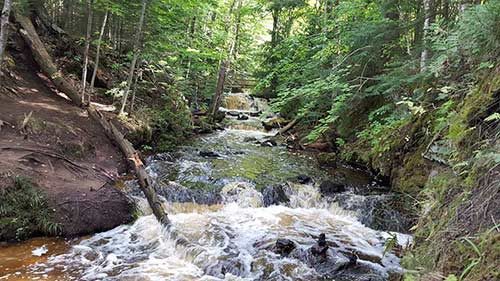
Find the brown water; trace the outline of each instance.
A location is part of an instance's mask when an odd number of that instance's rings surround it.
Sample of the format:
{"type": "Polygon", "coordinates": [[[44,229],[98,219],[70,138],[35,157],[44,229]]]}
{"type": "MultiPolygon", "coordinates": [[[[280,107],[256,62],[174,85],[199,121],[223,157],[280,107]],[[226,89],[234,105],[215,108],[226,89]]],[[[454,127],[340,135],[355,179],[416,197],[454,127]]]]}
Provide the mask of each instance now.
{"type": "Polygon", "coordinates": [[[0,245],[0,280],[36,280],[42,278],[45,280],[67,280],[64,273],[55,269],[45,275],[44,274],[36,274],[29,268],[37,263],[43,263],[47,262],[49,255],[36,256],[31,252],[44,246],[45,246],[50,255],[57,255],[65,253],[70,249],[72,245],[78,243],[80,239],[78,240],[68,240],[57,238],[34,238],[22,243],[8,244],[0,245]]]}

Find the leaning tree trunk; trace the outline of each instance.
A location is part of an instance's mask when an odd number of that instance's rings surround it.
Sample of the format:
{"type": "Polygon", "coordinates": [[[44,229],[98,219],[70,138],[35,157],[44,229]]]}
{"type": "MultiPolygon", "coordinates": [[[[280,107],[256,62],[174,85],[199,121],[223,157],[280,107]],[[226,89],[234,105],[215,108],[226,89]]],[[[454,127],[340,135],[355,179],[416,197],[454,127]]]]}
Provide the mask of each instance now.
{"type": "Polygon", "coordinates": [[[107,10],[104,16],[104,17],[100,33],[99,38],[97,45],[96,56],[93,72],[90,85],[89,94],[89,104],[90,102],[91,96],[93,92],[94,85],[96,77],[99,64],[101,42],[102,42],[105,29],[108,16],[108,10],[107,10]]]}
{"type": "MultiPolygon", "coordinates": [[[[82,99],[82,103],[84,103],[86,86],[87,82],[87,78],[89,59],[89,53],[91,37],[92,27],[93,13],[92,4],[93,0],[88,0],[88,17],[87,22],[86,41],[84,53],[84,64],[82,74],[82,94],[81,92],[82,99]]],[[[95,65],[94,67],[94,71],[96,69],[95,65]]]]}
{"type": "Polygon", "coordinates": [[[43,73],[47,75],[54,84],[58,90],[66,94],[78,107],[83,105],[80,95],[74,86],[64,78],[63,74],[58,70],[40,39],[30,19],[16,12],[15,15],[16,21],[20,24],[22,28],[20,31],[21,35],[30,47],[32,51],[34,59],[39,65],[43,73]]]}
{"type": "Polygon", "coordinates": [[[229,61],[225,60],[221,62],[216,88],[215,94],[210,107],[209,114],[211,118],[215,118],[215,116],[219,109],[220,105],[222,101],[222,97],[224,89],[224,86],[226,78],[227,69],[229,65],[229,61]]]}
{"type": "Polygon", "coordinates": [[[12,4],[12,0],[5,0],[4,2],[4,6],[2,10],[0,21],[0,72],[1,70],[1,66],[3,59],[4,53],[6,46],[8,38],[8,29],[10,12],[12,4]]]}
{"type": "Polygon", "coordinates": [[[164,225],[170,225],[170,221],[154,189],[154,184],[146,170],[144,165],[137,151],[133,147],[132,145],[114,125],[92,106],[88,108],[89,115],[99,122],[104,129],[108,137],[114,140],[128,160],[130,165],[134,170],[137,176],[141,188],[146,197],[151,208],[158,221],[164,225]]]}
{"type": "Polygon", "coordinates": [[[135,68],[139,53],[139,49],[140,39],[144,22],[145,13],[147,4],[147,0],[143,0],[142,5],[141,15],[140,17],[139,24],[135,38],[134,45],[134,54],[130,67],[127,82],[127,84],[122,101],[122,105],[119,113],[121,116],[124,112],[128,97],[133,79],[135,68]]]}
{"type": "MultiPolygon", "coordinates": [[[[139,181],[139,184],[154,214],[159,222],[166,226],[170,226],[170,222],[166,213],[154,190],[153,182],[149,176],[138,153],[128,141],[124,137],[118,129],[99,112],[93,106],[89,106],[87,110],[90,116],[102,126],[108,137],[114,141],[118,145],[122,152],[127,158],[131,166],[134,170],[139,181]]],[[[57,89],[69,96],[75,104],[82,106],[81,100],[75,87],[64,79],[62,73],[58,71],[50,56],[44,46],[29,19],[17,13],[15,16],[22,28],[20,31],[23,37],[30,47],[36,61],[42,70],[54,83],[57,89]]]]}

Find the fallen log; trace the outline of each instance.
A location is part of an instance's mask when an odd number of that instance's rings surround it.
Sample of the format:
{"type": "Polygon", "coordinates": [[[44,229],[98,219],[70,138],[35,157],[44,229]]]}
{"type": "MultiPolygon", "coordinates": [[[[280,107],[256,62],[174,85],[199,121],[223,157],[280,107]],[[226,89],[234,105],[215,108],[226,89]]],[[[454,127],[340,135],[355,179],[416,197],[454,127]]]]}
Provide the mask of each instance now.
{"type": "Polygon", "coordinates": [[[276,136],[281,135],[285,133],[292,128],[298,123],[300,119],[297,118],[292,121],[293,122],[288,123],[285,127],[281,128],[275,135],[276,136]]]}
{"type": "Polygon", "coordinates": [[[97,110],[93,106],[89,106],[87,110],[92,118],[100,124],[105,131],[106,135],[115,142],[126,157],[130,165],[134,170],[138,179],[141,188],[156,218],[164,225],[169,225],[170,221],[154,189],[154,184],[146,170],[144,165],[137,151],[133,148],[132,144],[128,141],[118,129],[97,110]]]}
{"type": "Polygon", "coordinates": [[[44,74],[47,75],[54,84],[58,90],[64,93],[70,98],[72,102],[79,106],[83,105],[80,95],[74,86],[64,78],[63,74],[59,71],[45,48],[38,35],[30,19],[22,15],[16,11],[15,16],[16,21],[21,25],[20,33],[25,41],[29,45],[35,59],[44,74]]]}
{"type": "MultiPolygon", "coordinates": [[[[138,179],[141,188],[154,214],[159,222],[166,226],[170,226],[170,222],[166,213],[154,189],[153,182],[149,176],[139,155],[132,145],[114,125],[92,106],[88,106],[87,111],[92,118],[101,125],[108,137],[115,142],[126,157],[130,165],[134,170],[138,179]]],[[[30,47],[36,62],[38,63],[42,71],[46,75],[53,81],[58,90],[66,94],[77,106],[85,106],[82,102],[79,94],[75,87],[66,80],[56,66],[49,55],[39,37],[30,19],[15,12],[15,18],[22,28],[20,31],[24,39],[30,47]]]]}

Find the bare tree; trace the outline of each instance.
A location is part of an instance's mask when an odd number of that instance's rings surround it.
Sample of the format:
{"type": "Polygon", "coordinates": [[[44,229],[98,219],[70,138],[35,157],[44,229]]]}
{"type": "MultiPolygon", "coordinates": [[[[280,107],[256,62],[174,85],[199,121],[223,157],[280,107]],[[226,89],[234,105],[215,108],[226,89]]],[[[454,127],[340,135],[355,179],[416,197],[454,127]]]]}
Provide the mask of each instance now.
{"type": "Polygon", "coordinates": [[[140,39],[142,31],[147,4],[148,0],[142,0],[142,7],[141,14],[138,27],[135,38],[134,45],[134,53],[132,61],[130,65],[126,89],[122,101],[122,105],[120,110],[119,115],[123,115],[132,83],[136,64],[138,59],[140,48],[140,39]]]}
{"type": "Polygon", "coordinates": [[[1,69],[1,64],[3,60],[4,52],[4,51],[6,47],[8,36],[8,32],[9,18],[12,4],[12,0],[5,0],[4,2],[4,6],[2,10],[0,24],[0,71],[1,69]]]}
{"type": "Polygon", "coordinates": [[[87,26],[86,41],[84,53],[84,64],[82,74],[82,94],[81,92],[82,103],[84,103],[86,86],[87,74],[88,70],[89,58],[89,53],[91,37],[92,24],[93,16],[93,12],[92,8],[93,0],[88,0],[88,15],[87,26]]]}
{"type": "Polygon", "coordinates": [[[91,96],[93,92],[95,80],[96,77],[99,64],[100,54],[100,49],[103,38],[104,33],[107,20],[109,11],[107,10],[106,10],[101,28],[100,34],[99,35],[99,39],[97,44],[96,57],[94,64],[94,67],[90,85],[89,98],[89,104],[90,102],[91,96]]]}

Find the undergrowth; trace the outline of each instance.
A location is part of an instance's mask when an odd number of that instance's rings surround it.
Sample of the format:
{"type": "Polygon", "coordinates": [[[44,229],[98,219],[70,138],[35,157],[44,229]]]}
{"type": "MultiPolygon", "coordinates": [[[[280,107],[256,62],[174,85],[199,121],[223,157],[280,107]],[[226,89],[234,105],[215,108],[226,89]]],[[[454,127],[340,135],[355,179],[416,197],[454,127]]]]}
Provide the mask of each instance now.
{"type": "Polygon", "coordinates": [[[49,208],[45,194],[41,190],[36,188],[29,179],[22,177],[15,177],[13,186],[0,190],[0,240],[23,240],[36,235],[58,235],[61,230],[60,225],[54,222],[54,211],[49,208]]]}

